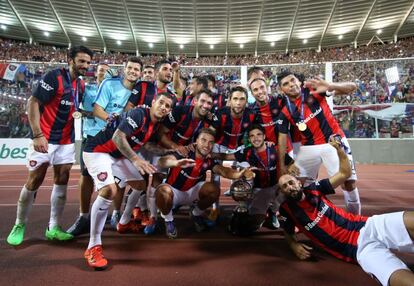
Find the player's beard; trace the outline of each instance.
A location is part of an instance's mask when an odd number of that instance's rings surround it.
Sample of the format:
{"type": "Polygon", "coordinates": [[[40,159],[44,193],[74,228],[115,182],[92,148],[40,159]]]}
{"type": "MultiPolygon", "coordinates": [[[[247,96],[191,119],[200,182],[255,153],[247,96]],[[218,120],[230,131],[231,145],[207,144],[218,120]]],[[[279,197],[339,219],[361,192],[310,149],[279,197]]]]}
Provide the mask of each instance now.
{"type": "Polygon", "coordinates": [[[295,202],[299,202],[302,199],[303,195],[303,191],[304,190],[300,189],[299,190],[295,192],[290,194],[289,199],[295,201],[295,202]]]}
{"type": "Polygon", "coordinates": [[[160,77],[159,81],[165,84],[166,84],[166,85],[171,83],[171,80],[168,80],[168,79],[164,77],[160,77]]]}

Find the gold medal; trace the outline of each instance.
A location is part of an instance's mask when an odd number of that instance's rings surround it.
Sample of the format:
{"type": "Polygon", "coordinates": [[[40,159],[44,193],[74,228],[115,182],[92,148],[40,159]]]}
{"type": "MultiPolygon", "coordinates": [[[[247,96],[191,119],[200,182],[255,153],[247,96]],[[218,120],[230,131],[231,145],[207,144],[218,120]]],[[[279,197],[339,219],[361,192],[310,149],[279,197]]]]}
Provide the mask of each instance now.
{"type": "Polygon", "coordinates": [[[297,128],[298,126],[299,131],[303,132],[304,131],[308,128],[307,127],[306,123],[302,121],[302,122],[297,123],[297,128]]]}
{"type": "Polygon", "coordinates": [[[72,117],[75,119],[80,119],[82,117],[82,113],[78,111],[74,111],[76,112],[73,112],[72,117]]]}

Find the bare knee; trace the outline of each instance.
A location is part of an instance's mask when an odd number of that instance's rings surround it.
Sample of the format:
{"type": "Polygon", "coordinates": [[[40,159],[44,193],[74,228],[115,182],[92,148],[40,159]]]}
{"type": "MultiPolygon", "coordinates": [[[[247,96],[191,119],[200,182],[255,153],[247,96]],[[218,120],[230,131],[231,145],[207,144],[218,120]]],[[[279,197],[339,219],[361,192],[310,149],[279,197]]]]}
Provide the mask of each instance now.
{"type": "Polygon", "coordinates": [[[113,200],[117,193],[117,188],[115,184],[111,184],[104,187],[99,190],[99,196],[103,197],[104,198],[109,200],[113,200]]]}
{"type": "Polygon", "coordinates": [[[409,286],[414,285],[414,275],[411,270],[405,269],[402,269],[398,270],[393,273],[392,274],[389,280],[389,285],[392,286],[409,286]]]}
{"type": "Polygon", "coordinates": [[[57,185],[65,185],[68,183],[70,171],[72,166],[72,164],[65,164],[61,165],[55,165],[54,168],[54,183],[57,185]]]}
{"type": "Polygon", "coordinates": [[[29,172],[29,175],[27,180],[25,184],[26,188],[31,191],[37,190],[41,185],[42,184],[47,171],[48,165],[48,163],[44,163],[46,164],[43,164],[35,170],[29,172]]]}
{"type": "Polygon", "coordinates": [[[157,188],[157,189],[155,193],[156,200],[156,204],[157,206],[164,215],[168,214],[172,208],[173,202],[174,194],[170,187],[166,185],[162,185],[157,188]]]}
{"type": "Polygon", "coordinates": [[[220,190],[215,184],[210,182],[206,182],[201,188],[199,192],[199,196],[198,207],[203,210],[207,208],[212,205],[212,204],[218,200],[220,194],[220,190]]]}
{"type": "Polygon", "coordinates": [[[404,224],[412,240],[414,241],[414,211],[405,211],[403,217],[404,224]]]}

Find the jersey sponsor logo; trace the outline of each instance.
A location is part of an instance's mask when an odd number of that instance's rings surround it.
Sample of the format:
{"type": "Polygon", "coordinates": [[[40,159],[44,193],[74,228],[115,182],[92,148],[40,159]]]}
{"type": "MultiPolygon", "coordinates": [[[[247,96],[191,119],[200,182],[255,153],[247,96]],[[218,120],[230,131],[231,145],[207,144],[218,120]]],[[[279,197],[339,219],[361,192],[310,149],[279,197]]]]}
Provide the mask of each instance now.
{"type": "Polygon", "coordinates": [[[168,114],[168,118],[171,123],[176,123],[176,121],[174,117],[171,112],[168,114]]]}
{"type": "Polygon", "coordinates": [[[133,89],[131,93],[135,95],[138,94],[138,90],[134,89],[133,89]]]}
{"type": "Polygon", "coordinates": [[[138,137],[134,136],[132,136],[131,139],[133,142],[137,144],[142,146],[144,143],[141,142],[138,137]]]}
{"type": "Polygon", "coordinates": [[[35,160],[30,160],[29,163],[30,167],[35,167],[37,165],[37,161],[35,160]]]}
{"type": "Polygon", "coordinates": [[[73,105],[73,102],[71,102],[67,100],[61,100],[60,104],[63,105],[69,106],[73,105]]]}
{"type": "Polygon", "coordinates": [[[306,230],[309,231],[318,224],[321,219],[324,215],[329,209],[329,206],[325,204],[322,208],[321,211],[318,212],[316,217],[315,220],[310,223],[308,223],[305,227],[306,230]]]}
{"type": "Polygon", "coordinates": [[[128,123],[133,129],[137,129],[138,127],[137,123],[136,123],[129,115],[126,119],[128,123]]]}
{"type": "Polygon", "coordinates": [[[193,177],[189,175],[183,170],[181,170],[180,173],[187,178],[193,180],[198,180],[202,178],[203,176],[201,175],[197,177],[193,177]]]}
{"type": "Polygon", "coordinates": [[[108,173],[106,172],[102,172],[97,175],[98,180],[102,181],[103,182],[107,179],[108,175],[108,173]]]}
{"type": "Polygon", "coordinates": [[[269,127],[277,124],[281,124],[281,122],[280,122],[281,120],[276,120],[278,121],[273,121],[268,123],[264,123],[260,125],[263,127],[269,127]]]}
{"type": "Polygon", "coordinates": [[[39,82],[41,87],[45,90],[47,91],[51,91],[55,89],[52,87],[47,83],[42,80],[40,80],[40,82],[39,82]]]}
{"type": "Polygon", "coordinates": [[[322,107],[321,107],[318,109],[313,113],[308,116],[304,121],[304,123],[306,123],[310,121],[311,119],[315,118],[318,114],[322,112],[322,107]]]}

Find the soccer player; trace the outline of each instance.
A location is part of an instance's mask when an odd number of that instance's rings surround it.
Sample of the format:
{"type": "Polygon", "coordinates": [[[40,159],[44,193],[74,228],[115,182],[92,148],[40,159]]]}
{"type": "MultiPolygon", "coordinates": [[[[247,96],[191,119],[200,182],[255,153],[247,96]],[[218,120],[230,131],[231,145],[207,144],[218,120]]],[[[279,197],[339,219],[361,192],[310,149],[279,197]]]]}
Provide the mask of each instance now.
{"type": "MultiPolygon", "coordinates": [[[[95,134],[105,127],[106,123],[111,120],[112,117],[118,115],[123,112],[134,86],[141,76],[143,64],[140,58],[135,56],[131,56],[127,60],[124,70],[124,76],[121,78],[112,78],[104,80],[98,92],[97,98],[94,104],[94,115],[96,118],[95,128],[90,132],[95,132],[95,134]]],[[[111,218],[111,226],[115,230],[120,219],[121,215],[120,211],[123,199],[124,190],[121,190],[118,195],[114,200],[114,209],[111,218]]]]}
{"type": "Polygon", "coordinates": [[[174,92],[170,89],[169,85],[172,80],[172,70],[171,63],[167,60],[159,60],[155,65],[155,81],[140,81],[136,83],[128,100],[125,110],[128,110],[137,106],[151,106],[153,100],[157,95],[158,93],[167,92],[174,94],[174,92]]]}
{"type": "Polygon", "coordinates": [[[145,65],[147,66],[144,66],[142,74],[142,81],[154,82],[155,80],[155,70],[154,66],[149,65],[145,65]]]}
{"type": "Polygon", "coordinates": [[[173,109],[172,113],[163,120],[163,124],[160,129],[160,144],[167,149],[174,149],[183,156],[187,155],[188,151],[187,146],[195,141],[195,138],[202,127],[208,127],[211,123],[210,117],[212,116],[211,112],[213,105],[213,93],[209,90],[200,90],[195,96],[194,101],[194,105],[190,106],[178,106],[173,109]]]}
{"type": "Polygon", "coordinates": [[[340,163],[339,171],[328,179],[321,180],[306,187],[297,179],[290,175],[283,175],[279,180],[280,192],[288,198],[281,206],[281,212],[287,219],[284,225],[286,241],[296,256],[300,259],[307,259],[311,257],[311,247],[303,243],[298,242],[295,235],[294,226],[296,226],[314,243],[339,259],[349,262],[358,262],[365,272],[376,278],[383,286],[414,285],[414,276],[407,266],[389,250],[392,249],[407,252],[414,252],[414,244],[412,240],[414,236],[414,212],[397,212],[367,217],[350,213],[334,205],[325,195],[335,193],[334,189],[345,182],[351,174],[351,169],[347,154],[343,151],[338,142],[334,142],[330,145],[336,150],[340,163]]]}
{"type": "MultiPolygon", "coordinates": [[[[103,269],[107,267],[108,262],[102,252],[102,242],[101,235],[109,208],[118,190],[114,178],[116,175],[119,186],[124,187],[126,182],[136,188],[135,184],[139,184],[141,189],[144,180],[142,176],[146,174],[152,174],[157,170],[150,162],[146,161],[136,153],[149,139],[157,130],[161,121],[171,110],[175,99],[168,93],[160,93],[153,102],[151,108],[138,107],[122,114],[119,118],[116,118],[94,137],[88,139],[84,152],[83,151],[84,160],[89,172],[93,178],[99,194],[92,207],[91,212],[91,224],[90,239],[88,247],[84,254],[86,260],[89,266],[96,269],[103,269]]],[[[125,227],[131,228],[131,225],[125,227]]]]}
{"type": "MultiPolygon", "coordinates": [[[[173,69],[170,61],[164,59],[159,61],[155,65],[155,82],[143,81],[139,81],[134,87],[125,110],[128,110],[136,106],[151,106],[154,98],[160,93],[167,92],[176,98],[176,95],[170,88],[169,84],[171,83],[173,76],[173,69]]],[[[140,219],[145,226],[144,231],[145,234],[151,234],[155,232],[157,212],[155,202],[155,187],[161,182],[165,175],[161,171],[157,171],[154,175],[152,180],[152,184],[148,190],[148,195],[145,191],[139,199],[137,193],[133,191],[128,198],[126,210],[130,210],[130,204],[138,199],[136,210],[132,210],[136,219],[140,219]],[[148,206],[150,214],[149,217],[141,213],[141,211],[148,206]]],[[[150,151],[141,149],[140,154],[147,160],[151,162],[155,165],[160,157],[150,151]]],[[[157,134],[149,140],[154,143],[158,143],[159,140],[157,134]]],[[[122,219],[125,224],[128,221],[126,214],[122,219]]],[[[143,190],[139,190],[141,193],[143,190]]]]}
{"type": "MultiPolygon", "coordinates": [[[[342,130],[332,114],[330,109],[326,100],[326,92],[331,92],[335,91],[344,94],[350,93],[357,87],[353,82],[333,83],[329,83],[320,79],[313,79],[305,82],[305,87],[302,91],[300,81],[296,75],[289,71],[284,71],[278,77],[279,87],[282,93],[287,95],[288,99],[284,108],[282,108],[279,132],[279,151],[282,155],[286,149],[286,140],[289,128],[293,128],[300,133],[302,140],[302,145],[299,149],[295,163],[299,167],[302,177],[307,177],[315,180],[317,176],[320,166],[323,163],[327,170],[328,174],[332,175],[339,169],[339,161],[334,148],[328,142],[330,137],[335,134],[339,135],[346,149],[349,158],[352,165],[352,174],[342,187],[344,191],[345,204],[348,211],[357,214],[361,214],[361,207],[359,193],[355,183],[357,179],[350,147],[342,130]]],[[[282,173],[286,173],[286,169],[283,161],[279,157],[282,173]]]]}
{"type": "MultiPolygon", "coordinates": [[[[247,224],[243,224],[243,229],[238,229],[238,225],[231,231],[237,234],[250,234],[257,230],[265,221],[268,208],[271,207],[271,211],[275,213],[278,211],[280,203],[284,200],[279,194],[277,182],[280,175],[278,165],[279,164],[277,146],[273,143],[266,141],[265,129],[261,125],[253,124],[248,129],[248,139],[252,145],[233,154],[224,155],[219,159],[230,160],[235,160],[239,162],[248,162],[255,174],[253,185],[253,197],[248,203],[249,216],[247,224]]],[[[296,173],[297,171],[292,159],[286,154],[289,164],[289,173],[296,173]]],[[[270,222],[273,228],[279,228],[279,223],[276,217],[272,217],[268,219],[275,220],[270,222]]]]}
{"type": "Polygon", "coordinates": [[[49,240],[55,240],[64,241],[72,239],[72,235],[65,232],[61,229],[60,223],[66,200],[67,185],[72,165],[75,161],[74,126],[74,119],[80,117],[79,104],[82,100],[82,96],[84,92],[84,82],[78,76],[85,75],[91,61],[93,54],[91,50],[83,46],[75,46],[69,50],[68,59],[69,69],[59,68],[46,73],[28,101],[28,116],[32,134],[32,141],[29,152],[27,166],[29,170],[28,178],[20,193],[17,205],[17,212],[15,224],[7,238],[7,242],[11,245],[19,245],[23,242],[27,220],[35,198],[36,193],[43,182],[49,165],[53,165],[54,175],[54,183],[51,195],[51,208],[49,224],[44,236],[49,240]]]}
{"type": "Polygon", "coordinates": [[[194,103],[194,98],[197,93],[201,90],[204,89],[208,89],[208,82],[206,78],[201,76],[197,76],[193,77],[189,85],[182,95],[178,94],[180,98],[179,104],[182,105],[193,105],[194,103]]]}
{"type": "Polygon", "coordinates": [[[80,205],[80,213],[78,218],[72,226],[67,231],[70,235],[77,236],[85,233],[89,233],[90,225],[89,213],[91,196],[93,192],[94,186],[93,179],[89,174],[84,164],[82,154],[87,138],[96,135],[96,131],[91,132],[95,124],[95,118],[93,115],[93,104],[96,99],[99,86],[104,79],[105,74],[110,67],[105,63],[99,63],[95,71],[96,80],[96,84],[87,84],[85,87],[85,93],[83,97],[81,109],[82,109],[82,134],[83,138],[81,146],[81,156],[80,160],[81,174],[78,187],[80,191],[80,195],[79,199],[80,205]]]}
{"type": "Polygon", "coordinates": [[[180,205],[192,205],[196,202],[195,206],[191,209],[190,214],[195,226],[196,230],[200,232],[207,228],[206,221],[203,216],[204,210],[213,204],[218,198],[220,194],[220,189],[213,183],[205,181],[207,170],[211,170],[217,174],[230,179],[238,179],[244,176],[248,179],[253,179],[254,175],[248,168],[241,171],[237,171],[221,165],[210,157],[215,140],[215,133],[212,129],[206,128],[202,128],[198,135],[195,146],[195,151],[190,151],[188,156],[182,156],[178,154],[161,157],[159,161],[159,166],[165,168],[170,168],[165,183],[159,185],[156,191],[156,202],[161,214],[165,221],[166,233],[169,238],[173,239],[177,237],[177,230],[175,226],[172,211],[172,207],[180,205]]]}
{"type": "MultiPolygon", "coordinates": [[[[185,157],[191,149],[187,146],[194,142],[198,133],[203,127],[207,127],[210,125],[209,120],[207,117],[211,110],[213,102],[213,94],[208,90],[201,90],[196,96],[194,106],[176,106],[169,115],[165,117],[159,130],[160,145],[170,150],[175,150],[185,157]]],[[[156,209],[155,200],[153,201],[148,201],[150,210],[150,222],[146,224],[146,226],[143,233],[150,234],[155,231],[157,210],[156,209]]],[[[123,215],[121,219],[124,223],[128,223],[132,214],[127,212],[131,210],[130,204],[136,204],[137,199],[141,200],[142,196],[138,196],[135,192],[140,192],[133,190],[130,195],[123,215]]],[[[152,184],[154,188],[159,185],[160,182],[152,184]]],[[[154,199],[155,197],[155,188],[154,191],[154,199]]]]}

